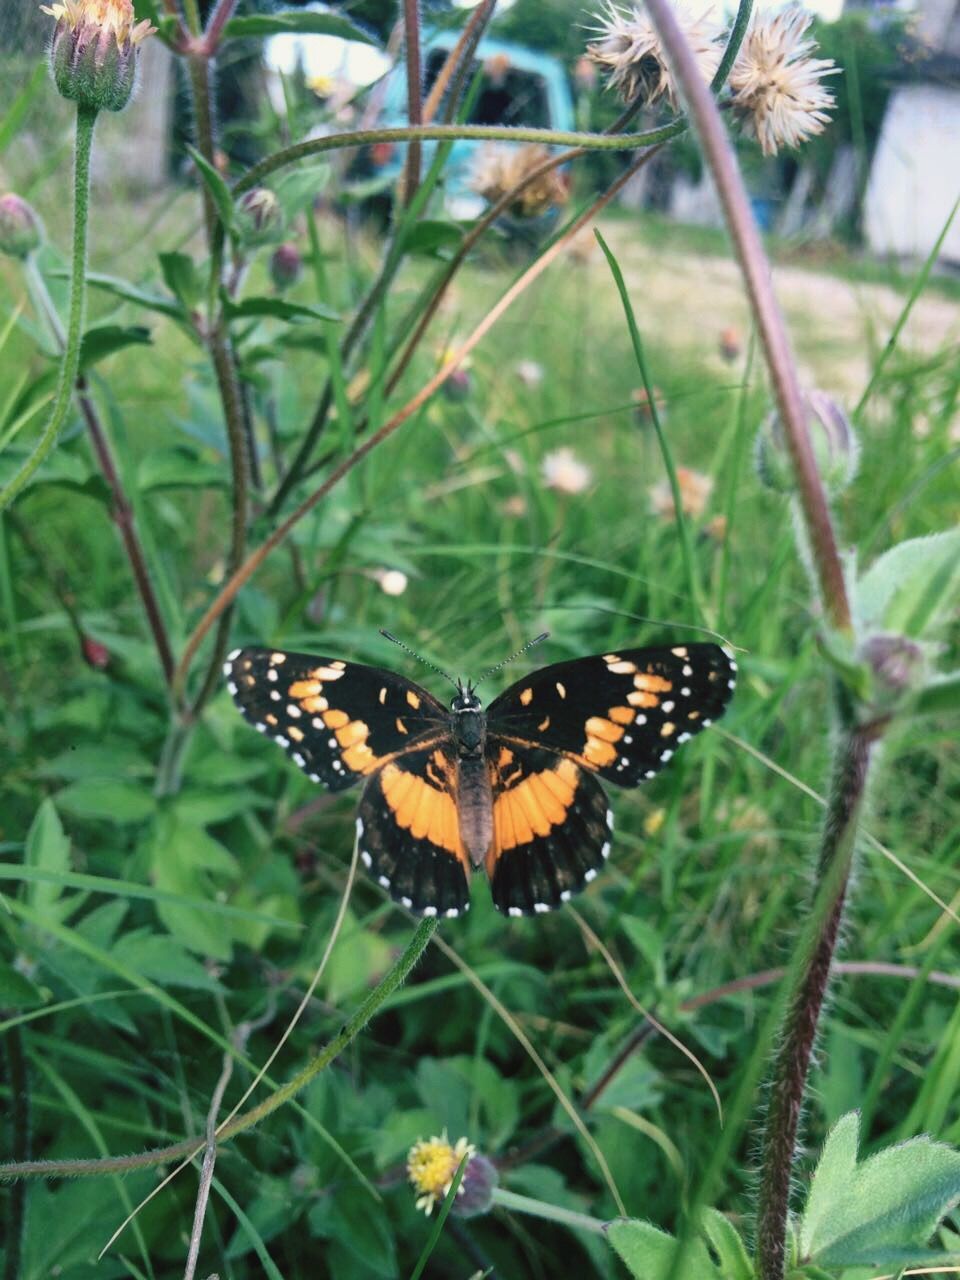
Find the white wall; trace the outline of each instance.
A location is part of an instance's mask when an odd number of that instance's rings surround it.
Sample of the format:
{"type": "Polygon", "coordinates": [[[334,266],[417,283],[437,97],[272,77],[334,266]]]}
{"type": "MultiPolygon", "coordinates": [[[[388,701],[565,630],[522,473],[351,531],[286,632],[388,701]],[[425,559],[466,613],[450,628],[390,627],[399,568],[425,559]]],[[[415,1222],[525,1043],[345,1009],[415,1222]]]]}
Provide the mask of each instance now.
{"type": "MultiPolygon", "coordinates": [[[[960,194],[960,90],[930,85],[900,87],[891,95],[870,174],[864,209],[865,232],[870,248],[876,251],[923,258],[931,251],[960,194]]],[[[941,259],[960,263],[960,215],[958,211],[941,251],[941,259]]]]}

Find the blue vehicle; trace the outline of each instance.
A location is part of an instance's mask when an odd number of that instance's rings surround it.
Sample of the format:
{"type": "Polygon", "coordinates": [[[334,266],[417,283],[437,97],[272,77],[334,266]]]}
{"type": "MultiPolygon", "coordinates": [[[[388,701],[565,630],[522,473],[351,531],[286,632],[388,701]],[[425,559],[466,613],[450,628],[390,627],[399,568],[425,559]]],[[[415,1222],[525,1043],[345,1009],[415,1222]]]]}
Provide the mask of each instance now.
{"type": "MultiPolygon", "coordinates": [[[[565,70],[557,58],[525,47],[491,38],[482,40],[478,46],[475,65],[483,70],[483,78],[470,118],[470,124],[503,125],[569,130],[574,128],[574,106],[565,70]]],[[[456,219],[469,220],[481,215],[486,202],[470,187],[470,175],[483,146],[515,147],[521,145],[508,142],[493,144],[460,139],[454,143],[445,171],[444,186],[446,211],[456,219]]],[[[385,128],[407,125],[407,95],[405,69],[401,64],[388,73],[377,124],[385,128]]],[[[405,148],[380,143],[369,149],[363,161],[369,175],[381,178],[392,189],[402,170],[405,148]]],[[[424,65],[426,94],[429,90],[460,33],[455,32],[433,32],[425,43],[424,65]]],[[[424,143],[424,168],[431,162],[437,143],[424,143]]]]}

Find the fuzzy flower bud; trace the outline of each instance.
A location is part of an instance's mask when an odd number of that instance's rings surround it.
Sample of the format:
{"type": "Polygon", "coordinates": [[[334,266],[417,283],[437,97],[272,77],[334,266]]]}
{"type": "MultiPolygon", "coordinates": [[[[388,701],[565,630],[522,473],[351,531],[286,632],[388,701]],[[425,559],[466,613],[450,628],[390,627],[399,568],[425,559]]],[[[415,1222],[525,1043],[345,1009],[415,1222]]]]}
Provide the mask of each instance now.
{"type": "Polygon", "coordinates": [[[57,20],[51,47],[51,67],[58,90],[66,98],[87,109],[121,111],[129,102],[135,81],[140,44],[156,30],[146,19],[136,24],[132,0],[61,0],[49,6],[41,6],[42,10],[57,20]]]}
{"type": "Polygon", "coordinates": [[[257,187],[243,194],[237,207],[237,224],[241,238],[249,247],[277,242],[283,235],[283,220],[282,211],[278,199],[270,189],[257,187]]]}
{"type": "MultiPolygon", "coordinates": [[[[822,480],[828,492],[835,495],[843,491],[852,481],[856,473],[859,457],[859,442],[848,417],[840,406],[826,393],[816,390],[806,394],[804,398],[814,455],[822,480]]],[[[777,411],[768,416],[757,437],[755,459],[760,480],[769,488],[780,493],[793,493],[797,485],[781,420],[777,411]]]]}
{"type": "Polygon", "coordinates": [[[922,646],[904,636],[893,634],[877,634],[868,638],[861,649],[861,655],[873,673],[875,697],[876,701],[885,708],[899,701],[903,695],[922,686],[926,673],[926,659],[922,646]]]}
{"type": "Polygon", "coordinates": [[[303,264],[301,255],[296,245],[288,241],[279,245],[270,258],[270,272],[273,283],[278,290],[282,291],[296,283],[300,276],[303,264]]]}
{"type": "Polygon", "coordinates": [[[33,207],[13,192],[0,196],[0,253],[23,260],[39,247],[43,239],[43,229],[38,215],[33,207]]]}

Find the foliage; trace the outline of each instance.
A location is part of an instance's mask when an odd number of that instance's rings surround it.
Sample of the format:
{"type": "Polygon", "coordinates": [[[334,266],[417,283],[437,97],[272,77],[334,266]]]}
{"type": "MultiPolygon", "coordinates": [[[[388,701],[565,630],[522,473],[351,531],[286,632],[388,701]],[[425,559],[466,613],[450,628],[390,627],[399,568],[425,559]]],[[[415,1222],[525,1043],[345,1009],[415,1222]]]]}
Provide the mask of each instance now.
{"type": "MultiPolygon", "coordinates": [[[[423,202],[395,212],[386,247],[358,231],[334,166],[314,156],[268,178],[308,269],[282,298],[269,281],[268,247],[246,245],[237,227],[236,183],[198,136],[188,185],[137,203],[101,187],[94,221],[81,383],[58,447],[0,522],[2,740],[0,1010],[4,1110],[29,1123],[3,1132],[5,1162],[40,1158],[68,1176],[14,1184],[3,1243],[8,1276],[22,1223],[24,1279],[182,1275],[198,1199],[195,1168],[157,1185],[185,1154],[199,1167],[208,1123],[274,1098],[286,1104],[219,1145],[196,1274],[349,1280],[427,1274],[669,1276],[680,1240],[690,1276],[749,1280],[757,1083],[767,1065],[779,1008],[783,940],[803,916],[831,724],[826,688],[841,686],[862,718],[892,720],[890,773],[868,822],[936,898],[873,850],[863,866],[848,955],[873,967],[839,975],[809,1093],[809,1148],[825,1147],[792,1232],[798,1274],[862,1279],[850,1267],[919,1259],[956,1199],[957,1019],[951,981],[958,821],[954,684],[931,673],[956,667],[955,590],[954,484],[947,468],[959,392],[949,347],[884,354],[861,418],[863,469],[835,505],[862,563],[847,562],[858,642],[811,626],[806,570],[781,504],[750,471],[750,439],[768,404],[753,357],[714,351],[732,317],[678,291],[689,260],[651,224],[610,218],[603,232],[622,298],[600,253],[567,254],[472,351],[468,383],[418,402],[401,430],[357,456],[517,277],[517,246],[489,236],[391,387],[398,355],[471,229],[449,218],[437,187],[443,150],[426,156],[423,202]],[[518,922],[497,916],[479,880],[469,918],[443,924],[406,986],[395,985],[413,925],[361,870],[307,1012],[282,1039],[334,933],[351,859],[355,797],[323,795],[236,715],[218,674],[227,639],[209,631],[178,684],[174,668],[246,547],[258,547],[298,505],[350,459],[358,464],[298,521],[225,610],[231,640],[336,654],[421,674],[379,635],[385,626],[442,666],[476,674],[546,626],[550,660],[713,629],[741,649],[743,677],[726,726],[694,743],[641,794],[618,795],[615,856],[577,908],[611,954],[604,956],[570,911],[518,922]],[[413,1141],[446,1131],[497,1160],[505,1194],[490,1215],[432,1223],[416,1210],[403,1163],[413,1141]],[[876,700],[891,669],[867,642],[890,634],[923,647],[905,699],[876,700]],[[711,1072],[724,1105],[723,1125],[691,1060],[642,1020],[618,978],[711,1072]],[[543,457],[563,444],[589,469],[585,490],[546,483],[543,457]],[[669,500],[698,472],[706,483],[678,525],[669,500]],[[675,304],[659,312],[650,302],[654,272],[676,281],[675,304]],[[317,421],[316,448],[284,493],[291,463],[317,421]],[[291,1101],[277,1091],[341,1046],[291,1101]],[[249,1101],[240,1098],[280,1042],[281,1053],[249,1101]],[[158,1191],[96,1262],[114,1231],[152,1191],[158,1191]],[[128,1164],[65,1166],[130,1153],[128,1164]],[[385,1003],[361,1035],[357,1012],[385,1003]],[[935,689],[935,715],[910,714],[935,689]]],[[[18,467],[51,399],[58,359],[45,305],[64,307],[65,165],[15,139],[65,128],[67,115],[34,88],[9,108],[22,114],[6,157],[52,232],[27,272],[4,260],[0,284],[10,315],[0,326],[0,468],[18,467]]],[[[820,315],[803,350],[823,359],[820,315]]]]}

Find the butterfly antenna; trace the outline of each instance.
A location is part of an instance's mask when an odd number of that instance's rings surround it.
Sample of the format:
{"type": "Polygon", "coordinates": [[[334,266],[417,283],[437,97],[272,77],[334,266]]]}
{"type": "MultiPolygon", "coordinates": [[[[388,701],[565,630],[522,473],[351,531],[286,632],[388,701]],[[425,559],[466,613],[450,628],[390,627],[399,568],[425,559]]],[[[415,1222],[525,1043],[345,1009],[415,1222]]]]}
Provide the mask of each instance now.
{"type": "Polygon", "coordinates": [[[526,643],[514,653],[497,664],[484,673],[471,687],[475,688],[490,676],[518,658],[528,650],[548,638],[549,632],[544,632],[526,643]]]}
{"type": "Polygon", "coordinates": [[[460,689],[460,684],[441,668],[435,664],[427,660],[387,630],[381,629],[380,634],[409,654],[422,664],[442,675],[456,688],[460,689]]]}

